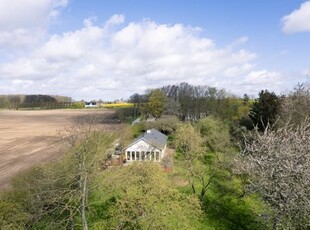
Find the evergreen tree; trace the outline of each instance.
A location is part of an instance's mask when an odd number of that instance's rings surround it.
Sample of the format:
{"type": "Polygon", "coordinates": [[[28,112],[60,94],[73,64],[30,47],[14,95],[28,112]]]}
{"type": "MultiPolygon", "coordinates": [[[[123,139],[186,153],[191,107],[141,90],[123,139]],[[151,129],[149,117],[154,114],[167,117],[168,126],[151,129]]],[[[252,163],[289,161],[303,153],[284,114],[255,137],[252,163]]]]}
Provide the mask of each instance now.
{"type": "Polygon", "coordinates": [[[257,126],[260,131],[264,131],[268,124],[272,126],[274,123],[277,117],[278,112],[280,107],[280,99],[274,92],[270,92],[267,90],[262,90],[259,94],[259,98],[255,100],[255,101],[249,115],[255,126],[257,126]]]}

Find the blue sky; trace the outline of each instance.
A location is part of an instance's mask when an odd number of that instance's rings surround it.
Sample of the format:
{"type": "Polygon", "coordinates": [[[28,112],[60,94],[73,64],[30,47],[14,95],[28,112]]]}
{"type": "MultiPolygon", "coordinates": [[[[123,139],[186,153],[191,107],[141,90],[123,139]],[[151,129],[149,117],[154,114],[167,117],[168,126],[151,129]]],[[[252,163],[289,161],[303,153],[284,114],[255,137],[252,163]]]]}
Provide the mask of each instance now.
{"type": "Polygon", "coordinates": [[[163,1],[121,0],[107,1],[87,0],[21,0],[17,3],[7,0],[0,0],[0,94],[31,94],[35,93],[70,96],[76,99],[99,99],[110,100],[128,97],[135,92],[143,93],[146,89],[186,81],[193,84],[202,84],[223,88],[232,93],[239,95],[246,93],[255,96],[262,89],[268,89],[280,93],[285,93],[292,89],[298,82],[305,82],[310,75],[310,1],[275,0],[271,1],[223,0],[163,1]]]}

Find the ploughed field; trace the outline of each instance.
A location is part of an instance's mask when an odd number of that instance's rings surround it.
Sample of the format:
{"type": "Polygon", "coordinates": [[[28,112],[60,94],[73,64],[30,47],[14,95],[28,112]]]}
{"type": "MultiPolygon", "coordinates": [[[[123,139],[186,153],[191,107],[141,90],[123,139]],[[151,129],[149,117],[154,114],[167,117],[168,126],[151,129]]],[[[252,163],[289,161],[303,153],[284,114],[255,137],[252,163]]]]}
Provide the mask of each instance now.
{"type": "Polygon", "coordinates": [[[84,110],[44,110],[30,111],[8,110],[0,110],[0,189],[8,188],[10,183],[10,179],[18,173],[31,167],[37,165],[54,160],[63,153],[62,149],[64,145],[61,140],[59,132],[65,127],[73,124],[76,119],[90,116],[97,117],[100,123],[104,122],[108,123],[113,111],[109,110],[84,110]]]}

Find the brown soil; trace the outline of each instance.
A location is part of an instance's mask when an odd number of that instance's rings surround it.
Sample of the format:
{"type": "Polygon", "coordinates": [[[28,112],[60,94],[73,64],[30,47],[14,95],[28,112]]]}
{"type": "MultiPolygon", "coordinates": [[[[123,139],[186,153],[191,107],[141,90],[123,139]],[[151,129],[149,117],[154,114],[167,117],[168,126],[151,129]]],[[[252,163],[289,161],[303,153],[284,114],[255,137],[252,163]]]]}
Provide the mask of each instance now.
{"type": "Polygon", "coordinates": [[[60,142],[59,132],[62,128],[71,124],[77,117],[81,118],[85,118],[90,116],[100,118],[100,123],[105,122],[110,123],[109,117],[114,112],[110,110],[86,110],[44,110],[32,111],[0,110],[0,189],[9,188],[10,184],[10,180],[14,175],[35,165],[48,162],[53,160],[60,156],[62,152],[61,149],[63,145],[61,141],[60,142]]]}

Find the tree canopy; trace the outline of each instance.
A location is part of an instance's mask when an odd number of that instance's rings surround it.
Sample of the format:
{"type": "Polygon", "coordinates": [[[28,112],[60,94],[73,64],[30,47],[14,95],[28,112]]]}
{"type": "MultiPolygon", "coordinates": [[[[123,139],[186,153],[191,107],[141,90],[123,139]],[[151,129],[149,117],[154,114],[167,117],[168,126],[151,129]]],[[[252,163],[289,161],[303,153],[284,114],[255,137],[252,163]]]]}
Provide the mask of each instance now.
{"type": "Polygon", "coordinates": [[[108,207],[106,211],[108,215],[102,218],[106,218],[106,222],[102,223],[98,222],[96,225],[98,229],[105,227],[111,229],[196,229],[201,215],[198,199],[195,197],[180,193],[168,180],[167,176],[158,165],[150,163],[141,163],[113,170],[107,173],[100,184],[102,185],[98,191],[98,196],[102,197],[101,202],[111,201],[113,204],[108,207]]]}
{"type": "Polygon", "coordinates": [[[259,94],[259,98],[255,100],[249,115],[253,122],[255,126],[257,126],[262,132],[268,125],[268,124],[272,126],[276,120],[277,118],[281,102],[279,97],[273,92],[269,92],[268,90],[262,90],[259,94]]]}
{"type": "Polygon", "coordinates": [[[155,118],[159,118],[162,114],[164,110],[164,106],[165,96],[162,91],[161,91],[158,89],[154,90],[150,93],[150,94],[147,105],[149,114],[151,115],[155,118]]]}

